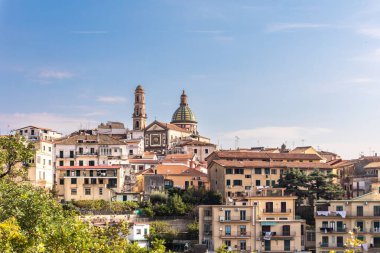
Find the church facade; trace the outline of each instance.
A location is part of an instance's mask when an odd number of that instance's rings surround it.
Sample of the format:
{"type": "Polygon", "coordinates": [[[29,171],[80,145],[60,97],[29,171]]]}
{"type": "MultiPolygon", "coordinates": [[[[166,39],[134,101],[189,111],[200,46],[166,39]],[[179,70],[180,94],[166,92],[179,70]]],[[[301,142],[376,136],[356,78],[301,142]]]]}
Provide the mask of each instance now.
{"type": "Polygon", "coordinates": [[[173,114],[172,119],[170,123],[166,123],[156,120],[146,126],[147,119],[145,99],[145,92],[142,86],[138,85],[135,91],[134,111],[132,116],[133,120],[133,132],[141,132],[141,136],[143,136],[144,144],[144,150],[150,152],[155,152],[162,155],[169,153],[178,145],[184,141],[195,140],[210,143],[209,139],[199,135],[198,130],[198,124],[195,115],[189,107],[188,98],[184,90],[180,97],[180,104],[173,114]]]}

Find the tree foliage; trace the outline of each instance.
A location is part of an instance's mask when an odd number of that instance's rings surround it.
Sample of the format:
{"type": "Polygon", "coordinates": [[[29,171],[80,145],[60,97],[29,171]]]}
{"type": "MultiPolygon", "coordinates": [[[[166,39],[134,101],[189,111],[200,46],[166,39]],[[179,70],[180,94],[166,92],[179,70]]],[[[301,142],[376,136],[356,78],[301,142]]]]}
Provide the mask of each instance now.
{"type": "Polygon", "coordinates": [[[29,160],[33,157],[34,152],[34,147],[32,143],[26,143],[25,138],[19,135],[0,136],[0,179],[9,176],[14,177],[19,176],[23,176],[28,168],[28,164],[29,160]]]}
{"type": "MultiPolygon", "coordinates": [[[[93,226],[83,221],[79,220],[78,216],[69,211],[65,211],[59,203],[49,193],[42,189],[34,187],[28,184],[17,184],[8,180],[0,180],[0,252],[24,252],[28,253],[43,252],[54,252],[58,253],[69,252],[100,252],[109,253],[113,252],[136,253],[147,253],[149,250],[139,248],[137,244],[130,244],[127,239],[128,231],[128,226],[124,223],[120,223],[114,226],[99,227],[93,226]]],[[[163,253],[164,251],[163,241],[154,241],[153,246],[150,252],[163,253]]]]}
{"type": "Polygon", "coordinates": [[[306,199],[308,199],[310,205],[313,207],[315,200],[324,199],[328,200],[341,198],[343,196],[344,192],[340,185],[336,184],[333,182],[335,175],[328,173],[326,174],[321,171],[317,169],[313,170],[308,176],[302,171],[298,169],[290,169],[284,173],[278,182],[277,187],[286,188],[286,193],[294,195],[298,197],[297,204],[299,205],[306,199]]]}

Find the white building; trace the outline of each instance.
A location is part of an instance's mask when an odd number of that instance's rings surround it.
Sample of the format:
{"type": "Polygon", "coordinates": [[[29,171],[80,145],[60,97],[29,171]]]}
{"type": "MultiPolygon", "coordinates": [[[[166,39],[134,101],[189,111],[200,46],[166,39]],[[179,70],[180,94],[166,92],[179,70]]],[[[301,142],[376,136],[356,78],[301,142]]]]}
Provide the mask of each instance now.
{"type": "Polygon", "coordinates": [[[28,126],[18,129],[14,130],[14,134],[19,134],[23,136],[26,140],[34,143],[35,147],[36,153],[34,157],[30,162],[30,166],[28,169],[28,178],[31,183],[36,186],[52,189],[54,184],[54,170],[55,154],[53,141],[61,137],[62,135],[56,131],[47,128],[43,128],[32,126],[28,126]]]}
{"type": "Polygon", "coordinates": [[[134,223],[132,227],[130,228],[130,232],[128,236],[129,241],[133,242],[137,242],[137,243],[140,247],[144,248],[148,247],[148,241],[147,237],[149,236],[149,228],[150,228],[149,224],[144,224],[134,223]]]}

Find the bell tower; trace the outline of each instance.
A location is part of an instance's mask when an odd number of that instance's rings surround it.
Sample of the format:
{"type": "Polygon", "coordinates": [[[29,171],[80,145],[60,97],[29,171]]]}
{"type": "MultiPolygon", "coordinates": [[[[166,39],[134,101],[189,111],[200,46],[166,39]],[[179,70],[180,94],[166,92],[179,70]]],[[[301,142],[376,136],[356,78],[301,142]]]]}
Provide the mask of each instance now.
{"type": "Polygon", "coordinates": [[[144,130],[146,126],[146,120],[147,118],[145,106],[145,93],[143,88],[140,84],[136,87],[135,94],[134,112],[132,116],[133,120],[133,130],[144,130]]]}

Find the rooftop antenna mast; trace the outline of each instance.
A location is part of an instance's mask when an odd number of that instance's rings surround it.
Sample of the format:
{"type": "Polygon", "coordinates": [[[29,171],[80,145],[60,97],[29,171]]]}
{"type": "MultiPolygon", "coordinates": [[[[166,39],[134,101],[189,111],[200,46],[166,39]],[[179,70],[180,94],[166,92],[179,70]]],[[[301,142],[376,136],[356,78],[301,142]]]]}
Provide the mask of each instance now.
{"type": "Polygon", "coordinates": [[[240,138],[237,136],[235,136],[235,149],[237,150],[239,148],[239,144],[240,138]]]}

